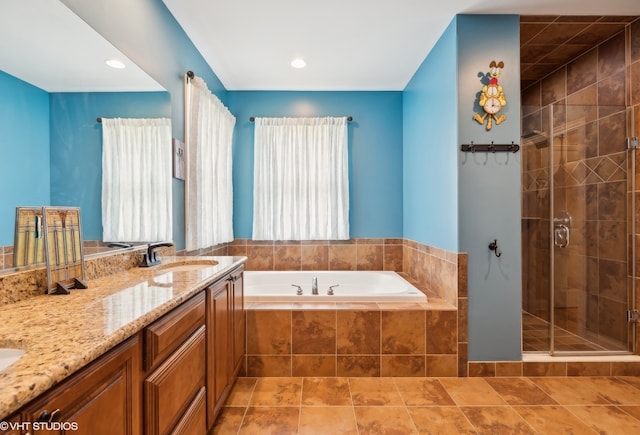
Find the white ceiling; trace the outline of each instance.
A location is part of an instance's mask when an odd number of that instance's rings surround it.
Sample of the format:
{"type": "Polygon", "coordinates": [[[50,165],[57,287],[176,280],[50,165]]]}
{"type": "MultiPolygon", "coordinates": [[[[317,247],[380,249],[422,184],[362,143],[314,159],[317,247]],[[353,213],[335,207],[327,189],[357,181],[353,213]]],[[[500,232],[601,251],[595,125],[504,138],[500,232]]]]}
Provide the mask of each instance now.
{"type": "MultiPolygon", "coordinates": [[[[162,0],[172,13],[228,90],[402,90],[455,15],[459,13],[493,13],[575,15],[577,10],[582,15],[640,15],[640,0],[443,0],[326,0],[313,2],[304,0],[162,0]],[[288,63],[298,55],[307,61],[307,68],[295,70],[288,63]]],[[[50,92],[121,91],[155,91],[163,88],[58,0],[0,0],[0,69],[50,92]],[[128,66],[123,70],[114,70],[104,65],[104,60],[116,57],[128,66]]]]}
{"type": "Polygon", "coordinates": [[[0,70],[49,92],[65,92],[150,91],[165,90],[161,86],[75,14],[57,0],[0,0],[0,70]],[[107,66],[104,60],[116,58],[125,63],[126,69],[117,70],[107,66]]]}
{"type": "Polygon", "coordinates": [[[583,15],[640,15],[640,0],[341,0],[163,0],[166,5],[227,89],[232,90],[402,90],[456,14],[583,15]],[[308,67],[299,70],[291,67],[289,62],[296,57],[303,57],[308,67]]]}

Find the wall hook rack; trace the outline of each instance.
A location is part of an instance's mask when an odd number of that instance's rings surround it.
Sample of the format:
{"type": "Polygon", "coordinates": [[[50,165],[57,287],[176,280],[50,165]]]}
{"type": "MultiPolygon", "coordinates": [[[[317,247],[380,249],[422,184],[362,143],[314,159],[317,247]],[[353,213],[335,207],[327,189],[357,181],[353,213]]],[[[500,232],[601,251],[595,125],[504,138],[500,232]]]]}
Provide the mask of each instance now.
{"type": "Polygon", "coordinates": [[[497,239],[494,239],[488,246],[489,250],[493,251],[496,257],[500,257],[502,253],[499,250],[497,242],[497,239]]]}
{"type": "Polygon", "coordinates": [[[469,144],[461,144],[461,151],[466,152],[471,152],[473,153],[478,151],[483,152],[511,152],[515,153],[519,151],[520,147],[519,145],[513,142],[510,144],[496,144],[495,145],[493,141],[489,144],[475,144],[472,142],[469,144]]]}

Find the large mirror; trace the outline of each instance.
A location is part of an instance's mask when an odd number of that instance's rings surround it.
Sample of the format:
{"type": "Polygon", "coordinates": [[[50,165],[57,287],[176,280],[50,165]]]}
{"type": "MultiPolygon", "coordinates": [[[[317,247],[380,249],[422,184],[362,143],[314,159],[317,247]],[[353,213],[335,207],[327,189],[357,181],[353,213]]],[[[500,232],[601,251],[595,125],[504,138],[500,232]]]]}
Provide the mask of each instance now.
{"type": "Polygon", "coordinates": [[[14,240],[16,206],[72,206],[81,208],[83,238],[98,245],[102,235],[101,214],[101,126],[97,118],[127,117],[131,118],[172,117],[169,93],[58,0],[1,0],[3,5],[0,15],[0,146],[2,153],[0,160],[0,181],[3,193],[0,197],[0,270],[13,267],[11,250],[14,240]],[[111,68],[105,61],[117,59],[124,68],[111,68]]]}

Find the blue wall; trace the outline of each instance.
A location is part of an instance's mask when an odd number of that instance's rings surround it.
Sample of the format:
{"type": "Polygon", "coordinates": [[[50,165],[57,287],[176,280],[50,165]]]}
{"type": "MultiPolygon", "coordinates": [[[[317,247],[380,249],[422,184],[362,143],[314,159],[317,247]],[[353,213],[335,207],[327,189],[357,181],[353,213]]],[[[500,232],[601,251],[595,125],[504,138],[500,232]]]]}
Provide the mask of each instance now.
{"type": "MultiPolygon", "coordinates": [[[[173,137],[184,140],[184,74],[190,69],[206,81],[210,90],[226,103],[227,93],[222,84],[161,0],[60,0],[68,7],[152,77],[170,93],[173,137]]],[[[174,241],[178,249],[185,248],[184,225],[184,184],[182,180],[173,179],[173,215],[174,241]]]]}
{"type": "Polygon", "coordinates": [[[125,92],[120,93],[50,93],[51,133],[51,204],[58,206],[81,206],[83,238],[87,240],[102,240],[101,209],[102,157],[102,126],[95,121],[97,117],[111,118],[118,117],[144,118],[171,117],[170,97],[167,92],[125,92]]]}
{"type": "Polygon", "coordinates": [[[2,195],[0,195],[0,246],[13,245],[15,206],[36,206],[49,204],[50,199],[49,176],[49,94],[41,89],[0,71],[0,149],[2,153],[0,160],[0,183],[2,187],[2,195]]]}
{"type": "MultiPolygon", "coordinates": [[[[459,251],[468,253],[469,329],[469,359],[474,361],[493,360],[521,360],[521,288],[520,153],[459,153],[459,251]],[[502,255],[498,258],[487,248],[492,239],[497,239],[502,255]]],[[[457,17],[458,63],[458,134],[461,142],[508,144],[520,142],[520,69],[519,46],[519,17],[514,15],[461,15],[457,17]],[[499,81],[505,92],[507,104],[500,113],[506,114],[507,120],[489,131],[472,119],[474,112],[482,113],[477,103],[477,97],[484,83],[480,76],[489,71],[490,60],[503,61],[505,66],[499,81]]]]}
{"type": "Polygon", "coordinates": [[[350,193],[350,231],[352,237],[387,238],[402,238],[402,92],[325,92],[231,91],[228,98],[229,108],[237,118],[234,141],[234,232],[236,238],[250,238],[252,229],[253,195],[253,123],[249,122],[249,116],[353,116],[354,120],[349,125],[350,193]]]}
{"type": "MultiPolygon", "coordinates": [[[[379,177],[395,178],[382,159],[375,156],[380,145],[387,155],[402,159],[402,151],[391,152],[391,139],[378,142],[367,115],[358,114],[355,109],[364,106],[369,93],[353,93],[352,106],[331,107],[331,114],[354,115],[353,146],[363,151],[353,161],[364,162],[362,168],[354,168],[352,223],[355,237],[403,236],[420,242],[469,253],[469,356],[471,360],[520,360],[520,244],[519,155],[469,156],[457,151],[460,142],[474,141],[478,143],[493,140],[497,143],[519,141],[519,21],[517,16],[475,16],[457,16],[407,90],[404,121],[406,175],[400,190],[392,183],[379,182],[376,188],[361,194],[360,183],[375,183],[379,177]],[[480,88],[479,73],[486,72],[491,59],[503,60],[506,65],[501,81],[506,90],[508,101],[506,123],[488,133],[471,118],[477,106],[474,100],[480,88]],[[435,96],[445,95],[447,102],[458,97],[457,112],[446,102],[441,110],[425,107],[433,103],[430,92],[435,96]],[[403,209],[405,229],[385,208],[392,204],[403,209]],[[503,253],[500,259],[491,256],[486,245],[497,237],[503,253]],[[432,71],[439,82],[437,87],[429,81],[432,71]],[[431,123],[433,130],[420,126],[420,122],[431,123]],[[453,152],[459,157],[457,166],[452,164],[453,152]],[[432,115],[437,122],[424,119],[423,115],[432,115]],[[360,134],[366,130],[366,139],[360,141],[360,134]],[[378,194],[384,207],[375,202],[378,194]],[[405,200],[393,199],[393,192],[405,200]]],[[[252,128],[246,120],[249,116],[299,114],[320,114],[333,98],[329,92],[307,97],[317,108],[287,107],[289,97],[283,92],[228,93],[160,0],[92,0],[61,0],[166,88],[171,95],[174,137],[183,138],[183,73],[191,69],[205,79],[211,88],[231,109],[238,118],[235,148],[236,156],[236,237],[248,237],[251,200],[246,193],[251,166],[252,128]],[[274,113],[278,107],[287,108],[287,112],[274,113]]],[[[174,179],[174,237],[178,248],[184,247],[183,183],[174,179]]],[[[398,136],[402,141],[402,107],[394,113],[400,119],[398,136]]],[[[385,127],[378,131],[394,137],[385,127]]],[[[378,108],[388,115],[394,111],[378,108]]]]}
{"type": "Polygon", "coordinates": [[[468,254],[469,330],[469,360],[521,360],[521,270],[520,199],[520,154],[461,153],[460,143],[519,143],[520,121],[519,16],[459,15],[454,19],[410,81],[403,94],[404,140],[404,237],[421,243],[468,254]],[[489,131],[472,119],[474,112],[482,113],[477,101],[491,60],[505,61],[504,73],[499,80],[507,97],[507,105],[501,113],[507,114],[507,121],[489,131]],[[497,258],[488,248],[488,244],[496,238],[503,256],[497,258]]]}
{"type": "Polygon", "coordinates": [[[457,208],[457,97],[456,20],[454,19],[405,88],[403,95],[404,176],[403,185],[404,205],[403,218],[404,238],[456,252],[458,247],[457,208]]]}

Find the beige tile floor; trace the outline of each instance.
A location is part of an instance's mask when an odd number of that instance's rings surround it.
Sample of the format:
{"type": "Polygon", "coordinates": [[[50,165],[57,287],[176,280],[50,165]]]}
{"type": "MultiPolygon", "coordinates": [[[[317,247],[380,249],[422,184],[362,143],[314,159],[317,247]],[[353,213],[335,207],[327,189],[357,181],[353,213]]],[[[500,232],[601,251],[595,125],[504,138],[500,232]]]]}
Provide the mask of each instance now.
{"type": "Polygon", "coordinates": [[[212,434],[319,434],[323,435],[346,434],[492,434],[640,434],[640,377],[529,377],[493,378],[390,378],[294,377],[290,378],[238,378],[213,430],[212,434]]]}

